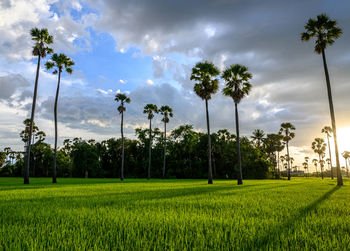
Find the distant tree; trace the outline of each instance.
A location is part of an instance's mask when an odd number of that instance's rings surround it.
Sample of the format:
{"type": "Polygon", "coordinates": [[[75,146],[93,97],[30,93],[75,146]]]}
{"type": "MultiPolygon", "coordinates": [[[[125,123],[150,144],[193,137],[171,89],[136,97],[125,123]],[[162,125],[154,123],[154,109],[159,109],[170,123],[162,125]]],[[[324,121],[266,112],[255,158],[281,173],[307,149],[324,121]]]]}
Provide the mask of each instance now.
{"type": "Polygon", "coordinates": [[[150,171],[151,169],[151,157],[152,141],[152,137],[151,133],[152,131],[152,127],[151,122],[154,117],[154,113],[155,114],[159,112],[158,107],[154,104],[147,104],[144,108],[143,114],[147,114],[149,121],[149,162],[148,166],[147,179],[149,180],[151,177],[150,171]]]}
{"type": "Polygon", "coordinates": [[[55,53],[55,54],[52,55],[51,60],[48,61],[45,65],[47,70],[49,70],[55,67],[56,68],[53,72],[53,74],[57,74],[58,72],[58,80],[56,94],[55,98],[54,111],[55,134],[54,153],[54,158],[53,163],[54,161],[53,174],[53,183],[56,183],[56,169],[57,147],[57,141],[58,137],[57,132],[57,109],[58,99],[60,87],[61,74],[64,68],[68,74],[72,74],[72,67],[74,63],[71,58],[70,58],[63,54],[59,54],[59,55],[55,53]]]}
{"type": "Polygon", "coordinates": [[[301,33],[301,41],[308,41],[313,38],[316,38],[314,50],[316,54],[322,54],[323,63],[326,80],[328,97],[329,104],[331,117],[333,135],[335,147],[336,162],[337,168],[337,183],[339,186],[343,185],[342,176],[341,174],[339,157],[337,140],[335,116],[333,104],[332,94],[330,81],[326,59],[325,53],[325,49],[332,44],[341,36],[342,32],[341,28],[338,27],[337,21],[331,19],[325,14],[319,14],[316,19],[310,18],[304,27],[306,31],[301,33]]]}
{"type": "Polygon", "coordinates": [[[252,78],[252,74],[248,70],[247,66],[236,64],[230,66],[223,71],[222,76],[225,83],[225,86],[223,90],[224,95],[232,98],[234,102],[235,106],[236,130],[237,142],[238,164],[238,172],[239,170],[238,179],[238,185],[243,184],[243,180],[241,160],[240,141],[239,126],[238,105],[243,98],[248,95],[250,90],[252,86],[248,81],[252,78]]]}
{"type": "Polygon", "coordinates": [[[342,155],[345,160],[346,165],[347,177],[349,177],[349,173],[348,160],[350,157],[350,152],[348,151],[344,151],[342,154],[342,155]]]}
{"type": "Polygon", "coordinates": [[[302,164],[305,170],[305,174],[308,169],[308,163],[307,162],[303,162],[302,164]]]}
{"type": "Polygon", "coordinates": [[[316,159],[313,159],[312,161],[315,167],[316,171],[316,176],[318,176],[318,171],[317,170],[318,162],[320,162],[316,159]]]}
{"type": "Polygon", "coordinates": [[[161,114],[162,115],[163,115],[162,121],[164,124],[164,148],[163,165],[163,170],[162,174],[163,180],[165,177],[166,159],[166,124],[169,123],[169,117],[173,117],[173,112],[172,108],[166,105],[162,105],[159,110],[161,114]]]}
{"type": "Polygon", "coordinates": [[[295,133],[293,132],[295,129],[294,125],[290,124],[292,123],[286,122],[288,123],[282,123],[281,125],[280,134],[283,135],[283,140],[285,143],[287,150],[287,160],[286,158],[288,165],[288,179],[289,181],[291,177],[290,175],[290,171],[291,167],[290,162],[289,145],[289,142],[295,137],[295,133]]]}
{"type": "Polygon", "coordinates": [[[213,182],[212,164],[211,147],[211,140],[210,127],[208,107],[208,100],[210,100],[212,95],[216,93],[218,89],[219,85],[219,79],[216,77],[221,73],[218,69],[213,63],[205,61],[206,62],[200,62],[195,65],[192,69],[192,73],[190,79],[195,81],[194,92],[203,100],[205,100],[206,110],[207,131],[208,141],[208,184],[212,184],[213,182]]]}
{"type": "Polygon", "coordinates": [[[265,135],[264,131],[260,129],[257,129],[253,131],[253,135],[251,137],[252,139],[255,143],[258,148],[260,148],[261,143],[265,135]]]}
{"type": "Polygon", "coordinates": [[[315,139],[312,143],[312,148],[317,155],[318,153],[319,159],[319,161],[321,169],[321,173],[322,179],[324,178],[323,175],[323,162],[320,161],[323,160],[323,156],[324,156],[326,150],[326,146],[327,146],[324,141],[324,139],[320,138],[315,138],[315,139]]]}
{"type": "MultiPolygon", "coordinates": [[[[307,164],[306,165],[307,169],[306,167],[308,174],[309,172],[309,157],[307,156],[305,157],[304,158],[305,162],[303,162],[307,164]]],[[[304,167],[305,169],[305,166],[304,167]]]]}
{"type": "Polygon", "coordinates": [[[37,92],[38,84],[40,68],[41,58],[45,58],[47,54],[51,54],[53,52],[52,48],[47,46],[53,43],[53,38],[48,32],[47,28],[42,29],[34,28],[29,31],[33,41],[35,41],[32,52],[32,55],[38,57],[36,75],[35,81],[33,98],[31,114],[29,131],[28,136],[29,139],[27,143],[27,149],[24,174],[24,184],[29,184],[29,173],[30,155],[31,139],[34,120],[37,92]]]}
{"type": "Polygon", "coordinates": [[[284,146],[282,142],[282,135],[278,134],[267,134],[265,138],[263,140],[265,148],[265,151],[268,153],[273,153],[273,157],[276,158],[276,157],[278,158],[274,161],[274,165],[277,170],[276,171],[276,178],[278,179],[280,175],[280,171],[279,164],[280,158],[279,154],[284,148],[284,146]]]}
{"type": "Polygon", "coordinates": [[[333,132],[331,127],[327,126],[326,126],[321,130],[321,134],[322,133],[326,134],[328,146],[329,154],[330,164],[331,168],[330,170],[331,174],[331,178],[334,179],[332,164],[332,161],[331,150],[329,138],[332,137],[332,132],[333,132]]]}
{"type": "Polygon", "coordinates": [[[124,180],[124,143],[123,124],[123,115],[126,109],[125,107],[125,103],[130,103],[130,98],[125,95],[127,94],[125,94],[120,93],[115,96],[115,100],[116,102],[120,102],[120,105],[118,106],[118,110],[121,115],[121,127],[122,145],[122,158],[120,179],[123,180],[124,180]]]}

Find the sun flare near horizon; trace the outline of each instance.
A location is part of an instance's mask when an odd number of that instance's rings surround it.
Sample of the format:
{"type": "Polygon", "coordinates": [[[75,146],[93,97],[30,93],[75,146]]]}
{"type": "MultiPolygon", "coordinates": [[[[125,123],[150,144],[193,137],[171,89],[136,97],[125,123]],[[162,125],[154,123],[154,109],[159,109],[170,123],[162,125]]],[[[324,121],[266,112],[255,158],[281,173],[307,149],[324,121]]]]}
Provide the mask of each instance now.
{"type": "MultiPolygon", "coordinates": [[[[338,148],[341,167],[345,165],[345,161],[343,157],[342,158],[342,153],[345,151],[350,151],[350,127],[344,127],[337,129],[337,134],[338,148]]],[[[335,164],[335,158],[334,156],[335,152],[334,141],[333,137],[331,138],[330,139],[330,143],[332,151],[332,162],[334,166],[335,164]]]]}

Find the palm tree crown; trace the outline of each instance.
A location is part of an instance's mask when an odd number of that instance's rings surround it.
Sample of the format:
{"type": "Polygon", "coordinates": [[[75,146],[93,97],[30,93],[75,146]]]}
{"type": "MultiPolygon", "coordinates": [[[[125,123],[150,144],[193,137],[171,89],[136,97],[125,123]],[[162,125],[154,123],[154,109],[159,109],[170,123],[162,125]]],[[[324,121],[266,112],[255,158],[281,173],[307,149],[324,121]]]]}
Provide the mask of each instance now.
{"type": "Polygon", "coordinates": [[[312,148],[314,151],[316,153],[320,155],[324,154],[327,145],[326,144],[324,141],[324,139],[320,138],[315,138],[315,139],[312,143],[312,148]]]}
{"type": "Polygon", "coordinates": [[[223,93],[225,96],[229,96],[233,98],[234,102],[238,104],[244,97],[248,95],[251,88],[252,87],[248,80],[252,78],[252,74],[249,72],[247,67],[239,64],[234,64],[236,65],[232,65],[223,72],[222,77],[226,83],[226,85],[224,89],[223,88],[223,93]]]}
{"type": "Polygon", "coordinates": [[[54,67],[58,68],[57,69],[53,71],[53,74],[61,73],[64,67],[67,73],[72,74],[72,66],[75,64],[73,60],[69,57],[61,53],[61,54],[54,53],[51,58],[45,65],[47,70],[49,70],[53,68],[54,67]]]}
{"type": "Polygon", "coordinates": [[[167,105],[163,105],[159,110],[159,112],[160,112],[162,116],[163,114],[162,122],[167,123],[169,122],[169,117],[173,117],[173,112],[172,108],[167,105]]]}
{"type": "Polygon", "coordinates": [[[148,114],[148,119],[150,120],[154,118],[154,113],[158,113],[159,112],[158,107],[154,104],[147,104],[144,108],[143,112],[144,114],[148,114]]]}
{"type": "Polygon", "coordinates": [[[265,135],[264,131],[260,129],[257,129],[253,131],[253,135],[250,137],[254,140],[252,141],[255,141],[257,146],[260,147],[260,144],[263,139],[263,138],[265,135]]]}
{"type": "Polygon", "coordinates": [[[315,45],[315,52],[320,55],[328,46],[333,44],[337,38],[341,36],[342,32],[341,28],[337,27],[338,24],[337,21],[331,19],[325,14],[319,14],[316,19],[310,18],[304,27],[306,31],[301,33],[301,41],[308,41],[312,38],[316,38],[315,45]]]}
{"type": "Polygon", "coordinates": [[[331,137],[333,132],[332,128],[329,126],[325,126],[321,131],[321,133],[325,133],[327,137],[331,137]]]}
{"type": "Polygon", "coordinates": [[[46,28],[42,29],[34,28],[30,30],[30,35],[32,36],[32,40],[35,41],[35,45],[33,46],[32,55],[35,56],[46,57],[47,54],[49,54],[53,53],[53,49],[47,46],[48,45],[53,43],[53,36],[49,35],[48,31],[46,28]]]}
{"type": "Polygon", "coordinates": [[[120,106],[119,104],[118,109],[119,113],[121,113],[125,111],[126,109],[124,105],[126,103],[130,103],[130,98],[125,95],[127,94],[120,93],[115,96],[115,101],[120,102],[120,106]]]}
{"type": "Polygon", "coordinates": [[[212,63],[207,61],[203,62],[200,62],[196,64],[194,68],[192,68],[192,73],[190,79],[191,80],[195,80],[196,82],[194,86],[194,90],[197,95],[204,100],[210,100],[211,98],[211,94],[215,94],[217,92],[219,85],[219,81],[220,80],[215,77],[220,74],[220,72],[216,66],[212,63]]]}

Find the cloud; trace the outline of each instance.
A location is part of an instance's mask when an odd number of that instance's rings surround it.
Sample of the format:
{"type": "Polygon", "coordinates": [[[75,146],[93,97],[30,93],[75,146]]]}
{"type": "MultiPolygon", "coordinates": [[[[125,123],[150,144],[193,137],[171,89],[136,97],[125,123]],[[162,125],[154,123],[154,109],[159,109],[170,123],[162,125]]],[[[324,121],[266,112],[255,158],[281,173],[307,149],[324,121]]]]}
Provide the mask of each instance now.
{"type": "Polygon", "coordinates": [[[146,82],[147,85],[154,85],[154,84],[153,80],[149,79],[147,79],[146,82]]]}

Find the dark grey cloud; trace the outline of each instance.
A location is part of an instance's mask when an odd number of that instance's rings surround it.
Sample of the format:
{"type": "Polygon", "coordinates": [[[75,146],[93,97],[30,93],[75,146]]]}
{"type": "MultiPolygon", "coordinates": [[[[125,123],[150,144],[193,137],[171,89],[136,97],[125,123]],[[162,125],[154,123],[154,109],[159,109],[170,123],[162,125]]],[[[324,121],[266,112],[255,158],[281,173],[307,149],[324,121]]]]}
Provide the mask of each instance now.
{"type": "Polygon", "coordinates": [[[18,74],[12,74],[0,77],[0,100],[9,100],[16,92],[17,91],[21,93],[22,99],[26,96],[31,94],[26,90],[24,89],[29,86],[31,86],[30,85],[29,81],[22,76],[18,74]]]}

